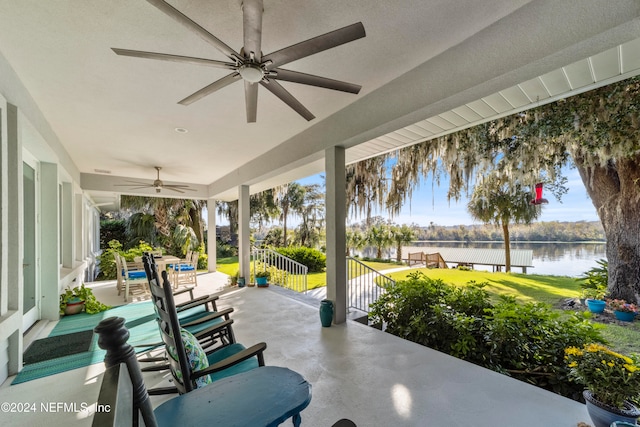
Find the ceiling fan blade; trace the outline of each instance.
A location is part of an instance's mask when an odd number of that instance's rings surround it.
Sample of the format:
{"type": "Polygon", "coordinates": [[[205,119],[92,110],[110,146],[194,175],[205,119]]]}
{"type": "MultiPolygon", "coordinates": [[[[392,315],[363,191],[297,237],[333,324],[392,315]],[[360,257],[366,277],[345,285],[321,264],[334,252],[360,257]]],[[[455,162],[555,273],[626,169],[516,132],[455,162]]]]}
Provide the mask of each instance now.
{"type": "Polygon", "coordinates": [[[163,0],[146,0],[151,4],[167,15],[193,31],[228,57],[233,60],[239,57],[239,54],[230,47],[179,11],[163,0]]]}
{"type": "Polygon", "coordinates": [[[256,123],[257,113],[258,87],[257,84],[246,81],[244,82],[245,88],[245,95],[246,111],[247,123],[256,123]]]}
{"type": "Polygon", "coordinates": [[[272,53],[267,55],[263,58],[263,62],[272,61],[265,66],[268,69],[273,69],[282,65],[349,42],[366,36],[363,23],[359,22],[307,40],[272,53]]]}
{"type": "Polygon", "coordinates": [[[175,188],[168,186],[164,185],[166,186],[161,187],[162,189],[166,189],[180,193],[184,194],[185,192],[180,189],[175,188]]]}
{"type": "Polygon", "coordinates": [[[275,76],[270,74],[270,78],[278,80],[309,85],[346,92],[356,94],[361,90],[361,86],[354,84],[322,77],[290,70],[278,69],[272,70],[277,73],[275,76]]]}
{"type": "Polygon", "coordinates": [[[256,62],[260,63],[261,61],[262,18],[264,9],[263,6],[263,0],[243,0],[242,4],[243,16],[244,48],[244,56],[249,57],[252,51],[256,62]]]}
{"type": "Polygon", "coordinates": [[[151,188],[155,187],[153,185],[149,185],[141,186],[137,187],[132,185],[113,185],[116,186],[131,187],[130,190],[135,190],[142,189],[151,188]]]}
{"type": "Polygon", "coordinates": [[[209,66],[231,70],[235,70],[235,64],[226,62],[201,58],[182,56],[169,54],[141,51],[116,48],[111,48],[117,55],[141,58],[146,59],[162,60],[167,61],[183,63],[191,63],[209,66]]]}
{"type": "Polygon", "coordinates": [[[189,105],[194,102],[228,85],[241,78],[239,73],[232,73],[220,79],[201,89],[189,96],[178,102],[179,104],[184,105],[189,105]]]}
{"type": "Polygon", "coordinates": [[[264,80],[259,83],[271,92],[292,108],[294,110],[308,121],[310,121],[316,117],[308,110],[292,95],[283,87],[279,83],[274,80],[270,80],[266,83],[264,80]]]}
{"type": "Polygon", "coordinates": [[[137,185],[152,185],[146,182],[142,182],[129,180],[125,180],[122,182],[126,182],[130,184],[125,184],[117,185],[116,183],[116,186],[123,186],[130,185],[128,186],[137,185]]]}
{"type": "Polygon", "coordinates": [[[167,188],[170,190],[182,190],[183,194],[186,191],[198,191],[194,188],[191,188],[174,185],[163,185],[162,188],[167,188]]]}

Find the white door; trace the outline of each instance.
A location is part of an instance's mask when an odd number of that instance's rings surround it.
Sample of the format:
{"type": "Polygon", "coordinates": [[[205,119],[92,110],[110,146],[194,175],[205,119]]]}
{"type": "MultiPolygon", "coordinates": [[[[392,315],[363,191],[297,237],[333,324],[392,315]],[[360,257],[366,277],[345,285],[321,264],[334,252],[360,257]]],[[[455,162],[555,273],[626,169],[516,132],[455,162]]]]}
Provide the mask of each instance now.
{"type": "Polygon", "coordinates": [[[40,305],[41,293],[39,285],[39,270],[38,247],[38,195],[38,181],[39,163],[31,156],[24,152],[23,157],[23,279],[23,327],[25,331],[40,319],[40,305]]]}

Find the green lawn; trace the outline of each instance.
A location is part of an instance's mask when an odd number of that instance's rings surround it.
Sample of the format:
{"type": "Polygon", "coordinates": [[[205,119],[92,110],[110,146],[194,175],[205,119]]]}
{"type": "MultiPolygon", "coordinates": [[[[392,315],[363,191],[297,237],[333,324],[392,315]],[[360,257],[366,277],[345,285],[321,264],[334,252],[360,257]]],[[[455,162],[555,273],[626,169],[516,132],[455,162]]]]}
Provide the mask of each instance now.
{"type": "Polygon", "coordinates": [[[239,269],[239,265],[238,258],[236,255],[235,257],[221,258],[217,258],[216,262],[216,266],[217,270],[228,275],[232,276],[236,274],[239,269]]]}
{"type": "Polygon", "coordinates": [[[433,269],[422,268],[418,269],[406,270],[389,274],[390,277],[397,281],[406,278],[411,272],[420,271],[431,278],[442,279],[445,283],[462,286],[471,281],[488,283],[486,290],[495,297],[501,294],[514,295],[520,302],[539,301],[553,305],[557,305],[559,301],[565,298],[576,297],[580,295],[580,288],[578,283],[574,278],[559,276],[549,276],[525,274],[478,271],[466,271],[454,269],[433,269]]]}
{"type": "MultiPolygon", "coordinates": [[[[574,278],[561,276],[549,276],[528,274],[476,271],[466,271],[454,269],[433,269],[422,268],[418,269],[405,270],[388,274],[392,278],[397,281],[406,278],[410,272],[421,271],[431,278],[442,279],[445,283],[463,286],[471,281],[488,283],[485,289],[494,297],[502,294],[513,295],[521,302],[545,302],[557,308],[563,299],[579,296],[580,292],[579,284],[574,278]]],[[[627,354],[631,352],[640,353],[640,322],[637,321],[627,326],[621,326],[613,324],[603,325],[602,334],[614,350],[627,354]]],[[[235,274],[238,270],[238,261],[237,257],[217,259],[217,270],[230,275],[235,274]]],[[[321,273],[310,273],[307,277],[309,290],[327,285],[325,272],[321,273]]],[[[363,263],[379,271],[392,269],[399,267],[393,263],[371,262],[363,263]]]]}
{"type": "MultiPolygon", "coordinates": [[[[473,280],[477,282],[488,282],[487,291],[494,295],[503,294],[515,295],[520,301],[540,301],[555,305],[563,298],[575,297],[579,295],[580,290],[577,281],[570,277],[497,273],[478,271],[465,271],[453,269],[430,269],[422,268],[390,273],[389,276],[395,280],[402,280],[412,271],[421,271],[433,278],[439,278],[448,283],[462,286],[473,280]]],[[[218,258],[217,263],[217,270],[230,275],[235,274],[238,270],[238,260],[236,256],[227,258],[218,258]]],[[[326,285],[325,273],[308,273],[308,289],[312,289],[326,285]]],[[[368,266],[379,271],[397,268],[397,264],[378,262],[363,262],[368,266]]]]}
{"type": "MultiPolygon", "coordinates": [[[[222,258],[218,258],[216,264],[217,270],[223,273],[230,275],[235,275],[239,269],[239,264],[237,255],[234,257],[222,258]]],[[[309,290],[320,287],[326,286],[326,282],[325,273],[309,273],[307,276],[307,289],[309,290]]]]}

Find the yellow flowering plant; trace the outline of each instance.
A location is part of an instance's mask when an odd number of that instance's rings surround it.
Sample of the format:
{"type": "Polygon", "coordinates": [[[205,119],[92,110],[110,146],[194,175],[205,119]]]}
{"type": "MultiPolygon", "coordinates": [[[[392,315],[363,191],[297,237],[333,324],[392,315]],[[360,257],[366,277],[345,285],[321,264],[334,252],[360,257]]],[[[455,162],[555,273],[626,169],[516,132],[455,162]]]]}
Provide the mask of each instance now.
{"type": "Polygon", "coordinates": [[[583,385],[590,391],[594,398],[603,403],[621,409],[625,407],[624,402],[634,402],[640,395],[640,358],[633,353],[630,357],[615,352],[600,344],[585,344],[582,348],[574,347],[565,348],[565,361],[570,371],[570,378],[583,385]]]}

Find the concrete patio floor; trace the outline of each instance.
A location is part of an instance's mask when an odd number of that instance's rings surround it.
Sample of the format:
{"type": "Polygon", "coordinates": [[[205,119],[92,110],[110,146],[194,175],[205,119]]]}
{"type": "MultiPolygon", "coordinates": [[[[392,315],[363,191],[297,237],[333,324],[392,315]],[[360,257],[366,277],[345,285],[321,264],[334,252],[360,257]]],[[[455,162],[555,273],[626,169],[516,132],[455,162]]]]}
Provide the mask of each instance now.
{"type": "MultiPolygon", "coordinates": [[[[302,425],[309,427],[328,427],[341,418],[349,418],[360,427],[381,426],[459,426],[492,427],[515,421],[519,426],[542,427],[575,427],[579,421],[590,422],[585,406],[576,402],[352,321],[328,328],[321,327],[317,308],[298,299],[290,298],[280,289],[248,287],[221,292],[219,307],[233,307],[234,330],[238,341],[248,346],[263,340],[268,346],[265,355],[266,364],[287,367],[302,374],[313,386],[312,402],[302,413],[302,425]]],[[[9,386],[12,376],[0,388],[0,402],[38,403],[42,402],[95,403],[104,369],[102,363],[14,386],[9,386]]],[[[81,411],[77,413],[1,413],[2,425],[82,426],[91,424],[92,411],[81,411]]],[[[212,280],[201,280],[197,290],[198,294],[210,293],[223,287],[221,275],[212,280]]],[[[144,373],[147,386],[167,385],[166,373],[144,373]]],[[[172,396],[153,396],[151,401],[156,405],[172,396]]],[[[97,296],[110,291],[107,285],[104,289],[95,288],[97,296]]],[[[48,334],[48,327],[41,330],[41,338],[48,334]]]]}

